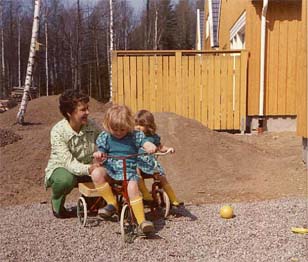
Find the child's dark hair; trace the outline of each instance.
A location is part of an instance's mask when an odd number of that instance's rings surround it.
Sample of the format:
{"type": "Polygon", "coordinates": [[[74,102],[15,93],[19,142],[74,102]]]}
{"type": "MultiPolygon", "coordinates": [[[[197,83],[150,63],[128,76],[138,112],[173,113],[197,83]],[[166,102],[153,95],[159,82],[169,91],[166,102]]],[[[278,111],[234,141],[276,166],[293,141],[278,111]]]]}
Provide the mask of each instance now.
{"type": "Polygon", "coordinates": [[[135,125],[139,125],[145,127],[146,129],[145,134],[148,135],[154,135],[156,132],[157,126],[156,128],[155,120],[153,115],[150,111],[146,110],[143,109],[138,111],[135,116],[135,125]]]}
{"type": "Polygon", "coordinates": [[[76,109],[79,102],[88,103],[89,101],[89,96],[80,92],[80,91],[72,89],[68,89],[63,92],[59,98],[59,108],[63,116],[68,120],[69,120],[69,114],[70,114],[76,109]]]}

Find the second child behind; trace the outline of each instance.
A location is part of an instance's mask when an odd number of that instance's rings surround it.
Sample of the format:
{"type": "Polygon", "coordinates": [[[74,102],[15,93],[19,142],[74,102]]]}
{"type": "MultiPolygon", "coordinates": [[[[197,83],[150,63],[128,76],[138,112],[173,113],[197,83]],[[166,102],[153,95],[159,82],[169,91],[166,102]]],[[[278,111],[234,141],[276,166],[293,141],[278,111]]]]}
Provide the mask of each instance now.
{"type": "MultiPolygon", "coordinates": [[[[110,180],[123,181],[123,161],[115,158],[106,158],[106,154],[114,156],[125,156],[135,154],[137,154],[139,149],[142,148],[148,153],[154,153],[156,150],[156,146],[147,139],[143,132],[137,131],[134,130],[134,120],[131,111],[127,106],[121,105],[114,105],[107,110],[103,122],[104,131],[98,136],[96,143],[99,150],[100,151],[93,154],[96,160],[103,163],[102,167],[95,169],[90,176],[95,176],[103,170],[105,174],[104,179],[102,179],[96,187],[101,189],[103,197],[107,203],[107,206],[99,213],[104,216],[110,216],[115,213],[118,208],[115,196],[113,194],[110,186],[107,181],[110,180]]],[[[137,159],[135,158],[127,158],[127,168],[126,172],[128,183],[128,193],[132,209],[141,230],[145,233],[151,233],[154,229],[153,222],[145,220],[143,201],[138,188],[137,159]]]]}
{"type": "MultiPolygon", "coordinates": [[[[160,181],[164,190],[167,194],[170,200],[172,205],[176,207],[183,205],[183,202],[179,201],[176,196],[173,189],[169,183],[165,175],[165,172],[163,168],[153,155],[143,155],[138,157],[138,168],[137,170],[140,177],[144,173],[147,175],[152,175],[157,177],[160,181]]],[[[135,129],[142,131],[149,140],[156,145],[159,152],[165,152],[170,149],[174,153],[174,149],[161,144],[160,137],[156,132],[156,126],[153,114],[147,110],[141,110],[136,113],[135,118],[135,129]]],[[[153,199],[146,186],[142,176],[139,181],[139,188],[143,195],[144,200],[148,201],[152,201],[153,199]]],[[[142,149],[140,149],[138,153],[142,153],[142,149]]]]}

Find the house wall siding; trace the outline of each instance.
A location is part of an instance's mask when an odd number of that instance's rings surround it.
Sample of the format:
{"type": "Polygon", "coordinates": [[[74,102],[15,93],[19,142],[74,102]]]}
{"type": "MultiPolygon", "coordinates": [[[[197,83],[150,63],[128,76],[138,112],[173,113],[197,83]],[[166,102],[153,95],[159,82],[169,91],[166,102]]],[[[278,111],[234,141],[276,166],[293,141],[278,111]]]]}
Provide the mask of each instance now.
{"type": "MultiPolygon", "coordinates": [[[[299,134],[307,134],[307,91],[306,87],[307,83],[307,60],[304,58],[307,57],[307,14],[305,13],[307,8],[307,1],[295,0],[278,1],[270,0],[267,11],[266,36],[265,89],[264,114],[268,116],[291,116],[301,114],[298,119],[306,119],[305,127],[298,126],[299,134]]],[[[247,114],[253,116],[259,114],[260,67],[260,47],[261,17],[263,1],[241,0],[222,0],[219,33],[219,49],[230,49],[230,30],[234,24],[244,11],[246,11],[246,37],[245,49],[249,52],[247,88],[247,114]]],[[[205,48],[210,49],[207,41],[205,41],[205,48]]],[[[208,12],[207,5],[205,5],[206,15],[208,12]]]]}
{"type": "Polygon", "coordinates": [[[249,4],[249,0],[222,0],[221,3],[221,14],[220,18],[219,37],[219,48],[222,49],[230,49],[230,30],[237,20],[246,9],[248,4],[249,4]]]}
{"type": "MultiPolygon", "coordinates": [[[[265,95],[264,114],[269,115],[296,115],[296,76],[299,63],[298,58],[301,54],[299,46],[301,43],[298,36],[301,32],[301,1],[287,1],[283,2],[271,1],[270,0],[267,13],[265,77],[265,95]]],[[[231,1],[223,0],[221,8],[221,17],[219,39],[221,49],[230,49],[230,30],[234,24],[244,11],[246,11],[246,39],[245,48],[249,51],[247,103],[248,107],[248,115],[259,115],[259,109],[260,71],[260,45],[261,17],[263,1],[237,0],[231,1]]]]}
{"type": "MultiPolygon", "coordinates": [[[[247,113],[251,115],[254,114],[258,114],[259,110],[259,102],[260,68],[260,20],[260,16],[262,8],[262,1],[257,1],[256,3],[252,4],[251,0],[221,0],[221,11],[219,31],[219,49],[230,49],[230,30],[245,10],[246,12],[246,37],[245,49],[249,51],[248,72],[248,80],[247,97],[248,101],[247,106],[247,113]]],[[[205,49],[210,49],[209,38],[205,40],[205,49]]],[[[206,3],[205,8],[206,17],[208,14],[208,7],[206,3]]]]}
{"type": "Polygon", "coordinates": [[[300,56],[298,57],[297,78],[296,76],[297,96],[297,135],[308,138],[308,117],[307,113],[308,107],[307,102],[308,104],[307,67],[307,29],[308,31],[307,24],[307,1],[303,0],[302,3],[301,15],[302,19],[301,20],[299,32],[298,41],[300,40],[299,50],[301,50],[300,56]]]}
{"type": "Polygon", "coordinates": [[[265,113],[268,115],[296,115],[296,88],[298,88],[296,81],[297,73],[297,69],[301,66],[299,57],[302,55],[302,51],[300,47],[302,41],[300,37],[301,31],[301,1],[287,1],[283,3],[277,2],[269,2],[269,7],[267,15],[266,67],[265,84],[265,113]]]}
{"type": "Polygon", "coordinates": [[[248,115],[255,115],[259,114],[259,104],[260,82],[260,50],[261,34],[260,36],[261,20],[262,3],[260,0],[253,5],[251,1],[248,1],[246,8],[246,42],[245,47],[249,52],[248,70],[247,103],[247,111],[248,115]]]}

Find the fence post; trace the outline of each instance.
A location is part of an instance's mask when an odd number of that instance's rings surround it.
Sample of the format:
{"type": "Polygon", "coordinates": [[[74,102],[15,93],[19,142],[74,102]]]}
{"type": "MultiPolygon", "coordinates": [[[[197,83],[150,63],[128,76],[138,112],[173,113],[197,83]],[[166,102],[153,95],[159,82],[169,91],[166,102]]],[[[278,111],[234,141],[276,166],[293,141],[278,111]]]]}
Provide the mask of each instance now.
{"type": "Polygon", "coordinates": [[[247,105],[247,69],[248,53],[246,50],[242,50],[244,51],[241,51],[241,64],[240,81],[241,85],[240,98],[240,122],[241,120],[240,127],[241,132],[243,135],[246,129],[247,105]]]}

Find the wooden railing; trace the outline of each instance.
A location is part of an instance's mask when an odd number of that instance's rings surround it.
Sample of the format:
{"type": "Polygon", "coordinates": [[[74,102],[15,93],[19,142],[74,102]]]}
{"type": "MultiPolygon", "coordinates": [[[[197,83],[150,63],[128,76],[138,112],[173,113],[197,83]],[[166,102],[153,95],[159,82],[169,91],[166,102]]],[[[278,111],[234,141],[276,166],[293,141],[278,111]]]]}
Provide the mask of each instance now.
{"type": "Polygon", "coordinates": [[[130,106],[134,112],[144,108],[154,112],[172,112],[199,121],[210,129],[221,130],[244,130],[246,125],[247,89],[247,52],[242,50],[230,50],[228,51],[204,51],[200,52],[194,51],[114,51],[112,59],[112,95],[113,102],[130,106]]]}

